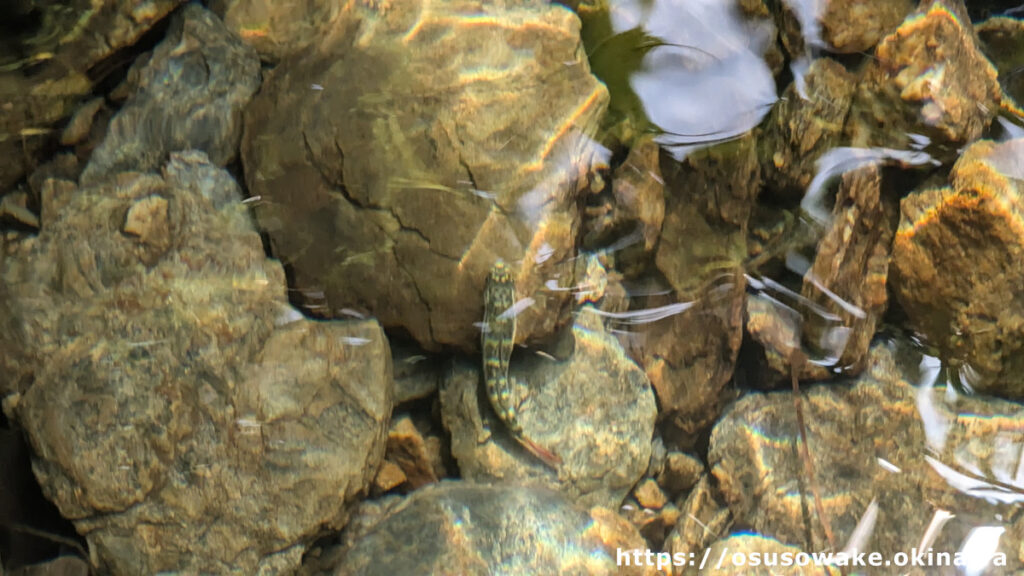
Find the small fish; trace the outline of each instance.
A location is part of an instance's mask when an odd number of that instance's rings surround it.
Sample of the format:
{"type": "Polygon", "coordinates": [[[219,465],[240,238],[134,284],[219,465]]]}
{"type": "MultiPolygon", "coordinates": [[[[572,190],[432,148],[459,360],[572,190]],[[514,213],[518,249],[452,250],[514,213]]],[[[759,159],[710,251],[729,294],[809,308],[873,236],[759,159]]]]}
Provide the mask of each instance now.
{"type": "Polygon", "coordinates": [[[561,460],[556,454],[525,437],[524,432],[516,417],[516,407],[512,405],[511,392],[511,382],[508,375],[509,363],[514,345],[516,324],[514,307],[516,303],[514,279],[504,261],[498,260],[490,272],[484,294],[484,327],[482,331],[483,366],[486,390],[492,407],[520,444],[544,463],[553,468],[561,464],[561,460]]]}

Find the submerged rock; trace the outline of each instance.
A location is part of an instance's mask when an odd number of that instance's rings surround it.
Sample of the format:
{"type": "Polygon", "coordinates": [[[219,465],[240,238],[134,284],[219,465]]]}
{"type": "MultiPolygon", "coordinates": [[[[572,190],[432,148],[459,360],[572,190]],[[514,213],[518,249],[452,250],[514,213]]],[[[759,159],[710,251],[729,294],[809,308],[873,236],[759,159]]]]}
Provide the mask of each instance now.
{"type": "Polygon", "coordinates": [[[393,464],[401,471],[402,481],[395,485],[410,490],[414,490],[431,483],[437,482],[440,478],[446,476],[441,458],[442,443],[437,434],[424,434],[408,414],[402,414],[393,418],[388,434],[386,454],[386,462],[393,464]]]}
{"type": "Polygon", "coordinates": [[[976,31],[985,52],[999,72],[999,78],[1005,97],[1009,96],[1019,109],[1024,100],[1024,75],[1021,71],[1024,64],[1024,21],[1016,18],[1004,17],[993,17],[976,26],[976,31]]]}
{"type": "Polygon", "coordinates": [[[561,322],[570,291],[545,288],[551,279],[571,287],[571,262],[579,225],[578,194],[589,185],[588,174],[604,151],[590,137],[609,99],[605,88],[591,73],[580,42],[578,18],[562,6],[536,0],[509,3],[456,0],[429,3],[403,0],[354,6],[360,17],[332,32],[317,49],[282,60],[248,110],[243,156],[250,193],[260,198],[255,211],[277,254],[290,268],[296,288],[323,292],[327,317],[349,308],[370,312],[386,326],[405,330],[424,348],[435,350],[446,344],[477,351],[484,281],[497,257],[514,264],[518,296],[533,301],[519,316],[519,341],[550,333],[561,322]]]}
{"type": "Polygon", "coordinates": [[[681,554],[687,561],[687,565],[673,567],[673,575],[687,574],[687,569],[699,564],[706,551],[717,538],[728,533],[732,518],[728,508],[714,488],[708,474],[704,473],[685,499],[680,505],[680,513],[676,524],[666,539],[663,549],[674,555],[681,554]]]}
{"type": "Polygon", "coordinates": [[[586,213],[584,244],[596,248],[606,246],[628,233],[637,237],[635,252],[647,253],[654,250],[663,224],[665,204],[664,197],[664,184],[659,168],[660,148],[650,135],[633,142],[626,159],[615,171],[611,189],[596,200],[590,200],[586,213]]]}
{"type": "Polygon", "coordinates": [[[855,86],[855,78],[838,63],[828,58],[820,58],[813,62],[802,79],[792,82],[759,129],[761,134],[757,145],[761,168],[767,193],[777,197],[793,199],[802,197],[816,173],[815,164],[820,156],[839,143],[855,86]]]}
{"type": "Polygon", "coordinates": [[[821,311],[805,323],[803,339],[830,367],[847,374],[858,374],[865,368],[868,349],[888,302],[887,283],[891,246],[897,223],[895,202],[883,196],[880,169],[875,166],[868,166],[844,174],[837,194],[833,216],[828,229],[818,245],[814,263],[804,276],[802,295],[821,311]]]}
{"type": "Polygon", "coordinates": [[[65,2],[5,2],[3,15],[6,28],[0,41],[0,180],[0,194],[40,162],[40,156],[51,150],[60,132],[59,124],[71,114],[79,104],[92,96],[97,75],[110,74],[104,65],[117,58],[121,51],[129,51],[139,38],[179,5],[183,0],[73,0],[65,2]]]}
{"type": "Polygon", "coordinates": [[[149,171],[158,169],[172,151],[203,150],[217,166],[224,166],[235,159],[242,130],[242,111],[260,85],[259,61],[254,51],[230,34],[218,18],[198,4],[190,4],[175,17],[167,36],[155,49],[138,72],[136,91],[112,119],[105,140],[94,152],[81,177],[82,185],[94,184],[121,171],[149,171]]]}
{"type": "MultiPolygon", "coordinates": [[[[919,388],[907,380],[922,378],[922,374],[901,372],[899,365],[916,365],[919,360],[893,346],[873,347],[868,371],[853,383],[805,388],[802,403],[814,476],[809,479],[797,448],[798,426],[792,392],[748,395],[737,402],[713,428],[708,462],[737,525],[808,551],[828,549],[822,526],[827,522],[834,536],[834,552],[848,545],[892,559],[898,553],[909,553],[913,548],[952,553],[959,551],[974,527],[1009,525],[998,542],[997,552],[1005,554],[1005,572],[1020,568],[1021,518],[1016,512],[1024,495],[1018,472],[1017,446],[1024,440],[1019,423],[1024,416],[1022,405],[996,399],[962,396],[931,382],[935,374],[925,374],[919,388]],[[824,517],[818,517],[813,491],[817,490],[824,517]],[[930,531],[928,526],[945,518],[940,530],[930,531]]],[[[881,573],[906,573],[894,567],[881,573]]]]}
{"type": "Polygon", "coordinates": [[[853,53],[871,50],[882,38],[897,28],[904,19],[915,7],[914,0],[826,0],[820,19],[822,38],[833,51],[841,53],[853,53]]]}
{"type": "Polygon", "coordinates": [[[667,434],[687,446],[692,445],[697,432],[715,419],[721,407],[721,393],[731,378],[742,338],[742,308],[745,284],[742,267],[746,251],[746,229],[752,207],[760,186],[760,174],[753,137],[749,136],[690,154],[684,164],[662,165],[666,186],[665,219],[655,257],[655,264],[671,290],[640,300],[644,309],[665,312],[647,322],[635,322],[625,328],[636,332],[632,354],[642,366],[657,394],[660,412],[659,419],[669,420],[676,433],[667,434]]]}
{"type": "Polygon", "coordinates": [[[508,485],[480,485],[464,482],[445,482],[418,491],[385,512],[382,518],[347,537],[353,544],[335,556],[334,566],[305,571],[307,575],[361,576],[406,574],[484,576],[498,573],[583,575],[654,574],[652,569],[620,569],[616,562],[616,545],[630,540],[635,545],[643,540],[623,523],[598,510],[588,513],[574,506],[562,495],[543,488],[508,485]]]}
{"type": "Polygon", "coordinates": [[[10,576],[89,576],[89,566],[85,560],[77,557],[69,556],[62,556],[47,562],[17,568],[7,573],[10,576]]]}
{"type": "Polygon", "coordinates": [[[911,149],[913,135],[919,148],[922,142],[936,146],[928,149],[947,157],[952,156],[957,148],[978,138],[999,111],[1001,93],[995,69],[980,50],[961,0],[926,0],[897,30],[883,39],[864,72],[847,123],[847,135],[855,147],[880,147],[901,150],[911,149]]]}
{"type": "Polygon", "coordinates": [[[351,17],[351,3],[327,1],[278,2],[274,0],[210,0],[207,5],[224,20],[225,26],[257,50],[264,61],[277,62],[285,56],[303,50],[308,50],[334,26],[338,25],[338,18],[351,17]]]}
{"type": "Polygon", "coordinates": [[[967,385],[976,390],[1011,398],[1024,398],[1024,382],[1018,377],[1024,370],[1024,160],[1024,139],[998,143],[983,140],[969,147],[955,164],[950,175],[952,186],[909,194],[901,203],[902,215],[893,250],[894,277],[892,289],[907,314],[911,325],[924,335],[927,342],[940,350],[944,359],[965,376],[967,385]]]}
{"type": "Polygon", "coordinates": [[[3,262],[4,294],[23,334],[20,345],[0,352],[30,371],[5,402],[5,408],[25,430],[35,452],[34,469],[45,493],[86,538],[104,574],[133,575],[171,571],[226,574],[285,573],[297,567],[307,544],[325,527],[342,527],[351,502],[366,489],[383,454],[392,396],[390,354],[381,329],[375,321],[320,323],[305,320],[287,305],[283,269],[266,256],[233,179],[199,152],[172,155],[162,175],[127,173],[97,186],[80,189],[42,208],[53,218],[3,262]]]}
{"type": "Polygon", "coordinates": [[[480,363],[456,362],[441,392],[442,416],[452,438],[452,450],[464,478],[478,481],[508,479],[527,480],[566,492],[576,501],[615,509],[648,467],[656,414],[655,399],[642,370],[626,355],[616,339],[606,331],[597,312],[588,305],[581,310],[570,334],[575,351],[564,362],[536,354],[513,354],[509,375],[520,383],[513,393],[512,405],[518,405],[517,417],[528,438],[558,455],[564,461],[557,471],[547,467],[517,443],[490,407],[482,391],[480,363]]]}

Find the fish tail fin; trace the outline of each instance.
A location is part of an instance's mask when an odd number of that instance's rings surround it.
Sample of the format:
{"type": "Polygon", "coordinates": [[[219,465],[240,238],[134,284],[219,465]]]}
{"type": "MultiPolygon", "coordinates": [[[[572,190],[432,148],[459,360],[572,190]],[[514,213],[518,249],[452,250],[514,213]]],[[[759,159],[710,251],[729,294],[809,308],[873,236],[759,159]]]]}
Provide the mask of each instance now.
{"type": "Polygon", "coordinates": [[[562,464],[562,460],[557,454],[522,436],[516,436],[517,440],[532,454],[550,467],[557,469],[558,466],[562,464]]]}

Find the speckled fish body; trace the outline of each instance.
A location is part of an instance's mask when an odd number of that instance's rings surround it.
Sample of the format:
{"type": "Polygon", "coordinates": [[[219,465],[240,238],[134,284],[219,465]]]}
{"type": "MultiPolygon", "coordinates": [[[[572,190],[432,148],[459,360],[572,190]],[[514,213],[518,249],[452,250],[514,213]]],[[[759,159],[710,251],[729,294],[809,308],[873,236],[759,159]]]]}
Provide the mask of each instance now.
{"type": "Polygon", "coordinates": [[[551,466],[557,466],[561,461],[556,455],[525,437],[512,400],[511,381],[508,374],[510,361],[515,339],[516,324],[514,307],[515,303],[515,284],[511,271],[503,261],[499,260],[494,265],[488,278],[484,296],[484,327],[482,335],[483,365],[486,390],[491,404],[499,417],[523,446],[542,461],[551,466]]]}
{"type": "Polygon", "coordinates": [[[516,421],[516,410],[511,401],[511,390],[508,375],[509,363],[514,345],[516,324],[514,315],[511,309],[515,302],[514,280],[510,271],[503,261],[498,261],[492,269],[487,282],[484,298],[484,329],[482,339],[485,384],[491,405],[513,433],[520,434],[521,430],[516,421]]]}

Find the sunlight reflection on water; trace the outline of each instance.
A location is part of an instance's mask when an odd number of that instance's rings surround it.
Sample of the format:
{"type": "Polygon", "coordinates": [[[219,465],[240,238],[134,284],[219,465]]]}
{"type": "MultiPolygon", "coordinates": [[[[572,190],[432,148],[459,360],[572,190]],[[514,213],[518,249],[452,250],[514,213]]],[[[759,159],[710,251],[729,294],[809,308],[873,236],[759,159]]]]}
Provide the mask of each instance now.
{"type": "Polygon", "coordinates": [[[777,99],[775,81],[761,56],[771,37],[772,29],[741,18],[735,6],[710,0],[689,1],[657,0],[648,4],[634,0],[615,2],[611,15],[613,29],[619,34],[638,27],[664,43],[646,53],[641,69],[632,75],[630,83],[651,121],[664,132],[656,141],[670,148],[678,159],[685,157],[692,145],[723,140],[741,135],[758,124],[777,99]]]}

